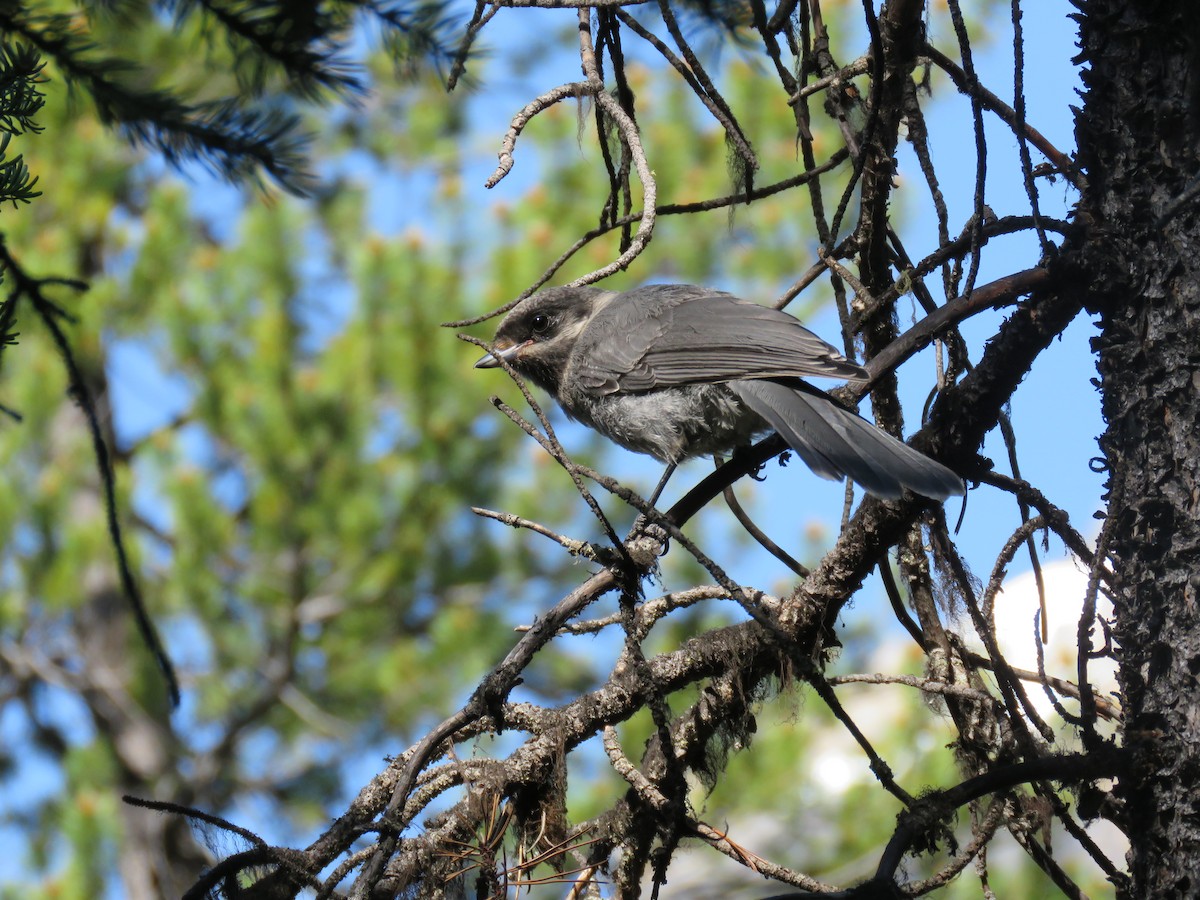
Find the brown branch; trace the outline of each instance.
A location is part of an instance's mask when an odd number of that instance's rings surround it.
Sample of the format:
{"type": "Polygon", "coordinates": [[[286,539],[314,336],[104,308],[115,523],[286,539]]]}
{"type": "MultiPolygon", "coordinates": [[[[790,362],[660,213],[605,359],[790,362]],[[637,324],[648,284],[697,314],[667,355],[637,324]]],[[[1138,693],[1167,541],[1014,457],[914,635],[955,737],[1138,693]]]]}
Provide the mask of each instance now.
{"type": "Polygon", "coordinates": [[[1011,305],[1016,299],[1045,287],[1050,281],[1049,273],[1044,268],[1034,268],[1012,274],[975,288],[971,295],[956,298],[943,305],[898,337],[867,363],[866,367],[871,376],[865,387],[874,384],[882,374],[892,371],[904,361],[931,343],[941,334],[966,319],[985,310],[1011,305]]]}

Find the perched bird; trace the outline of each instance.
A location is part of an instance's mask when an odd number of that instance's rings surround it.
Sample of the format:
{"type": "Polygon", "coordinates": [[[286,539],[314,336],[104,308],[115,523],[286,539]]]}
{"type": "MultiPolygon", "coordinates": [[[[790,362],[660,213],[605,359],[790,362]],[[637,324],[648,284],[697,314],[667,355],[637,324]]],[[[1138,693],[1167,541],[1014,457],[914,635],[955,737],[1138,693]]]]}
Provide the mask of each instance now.
{"type": "Polygon", "coordinates": [[[691,285],[649,285],[620,293],[586,286],[543,290],[514,307],[500,323],[491,352],[475,364],[477,368],[496,368],[500,357],[521,375],[552,394],[569,417],[587,425],[622,446],[671,464],[696,456],[729,453],[773,429],[818,476],[838,480],[848,476],[874,495],[894,499],[906,488],[938,501],[964,492],[963,480],[948,468],[904,444],[802,380],[802,375],[864,380],[868,374],[785,312],[748,302],[722,292],[691,285]]]}

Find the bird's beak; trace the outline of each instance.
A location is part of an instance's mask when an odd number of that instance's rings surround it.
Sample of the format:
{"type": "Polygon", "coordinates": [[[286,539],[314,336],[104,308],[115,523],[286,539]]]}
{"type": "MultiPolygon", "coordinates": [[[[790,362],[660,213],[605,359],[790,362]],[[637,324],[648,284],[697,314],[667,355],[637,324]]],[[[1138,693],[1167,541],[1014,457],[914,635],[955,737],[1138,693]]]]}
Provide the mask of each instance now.
{"type": "Polygon", "coordinates": [[[483,369],[500,367],[502,360],[511,364],[518,352],[526,346],[528,342],[506,346],[498,344],[494,346],[492,350],[477,361],[473,367],[483,369]]]}

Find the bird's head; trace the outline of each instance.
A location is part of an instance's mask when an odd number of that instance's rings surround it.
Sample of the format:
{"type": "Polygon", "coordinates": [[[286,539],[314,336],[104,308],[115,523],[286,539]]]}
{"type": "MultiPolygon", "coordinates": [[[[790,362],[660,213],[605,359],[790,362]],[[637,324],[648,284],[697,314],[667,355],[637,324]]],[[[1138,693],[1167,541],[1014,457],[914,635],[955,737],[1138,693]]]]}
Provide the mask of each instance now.
{"type": "Polygon", "coordinates": [[[577,340],[595,313],[615,294],[609,291],[590,287],[560,287],[543,291],[521,302],[507,314],[498,327],[491,351],[475,363],[476,368],[499,368],[501,358],[520,374],[557,396],[560,383],[577,340]]]}

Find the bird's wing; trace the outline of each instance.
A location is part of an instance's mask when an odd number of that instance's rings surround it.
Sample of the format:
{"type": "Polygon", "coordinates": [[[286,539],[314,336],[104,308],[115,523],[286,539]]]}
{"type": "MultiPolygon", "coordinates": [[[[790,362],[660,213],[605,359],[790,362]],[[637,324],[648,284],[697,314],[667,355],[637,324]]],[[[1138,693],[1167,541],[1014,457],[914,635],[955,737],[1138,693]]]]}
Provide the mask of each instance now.
{"type": "Polygon", "coordinates": [[[863,378],[866,372],[784,312],[699,287],[679,285],[635,289],[616,296],[592,318],[575,351],[575,360],[583,362],[574,373],[590,389],[605,392],[640,392],[673,385],[812,376],[863,378]]]}

